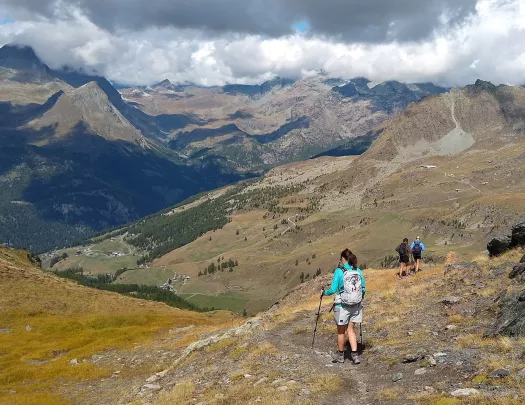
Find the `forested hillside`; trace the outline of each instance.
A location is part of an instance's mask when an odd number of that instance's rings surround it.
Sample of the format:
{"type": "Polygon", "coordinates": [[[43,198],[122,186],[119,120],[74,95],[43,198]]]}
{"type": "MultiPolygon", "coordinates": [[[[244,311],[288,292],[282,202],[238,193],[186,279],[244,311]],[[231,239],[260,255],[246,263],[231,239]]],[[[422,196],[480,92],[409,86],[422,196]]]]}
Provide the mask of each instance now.
{"type": "MultiPolygon", "coordinates": [[[[215,199],[204,198],[204,201],[196,206],[171,213],[169,209],[112,232],[107,237],[113,236],[117,234],[126,234],[125,241],[130,244],[148,253],[139,260],[137,264],[143,264],[149,262],[193,241],[209,231],[220,229],[230,221],[230,214],[243,210],[256,209],[264,209],[272,213],[284,213],[288,210],[279,206],[279,199],[296,192],[305,187],[301,184],[290,186],[275,186],[263,189],[246,190],[241,187],[236,188],[215,199]]],[[[315,207],[311,205],[307,210],[311,210],[315,207]]]]}

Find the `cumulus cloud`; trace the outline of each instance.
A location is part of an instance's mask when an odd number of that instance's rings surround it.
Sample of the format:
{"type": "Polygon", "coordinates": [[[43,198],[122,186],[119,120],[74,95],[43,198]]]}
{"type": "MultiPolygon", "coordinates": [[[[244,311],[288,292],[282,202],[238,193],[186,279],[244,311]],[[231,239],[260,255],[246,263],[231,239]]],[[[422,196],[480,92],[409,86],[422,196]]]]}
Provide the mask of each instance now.
{"type": "Polygon", "coordinates": [[[240,3],[236,0],[169,1],[158,0],[153,3],[140,0],[77,0],[73,2],[46,0],[5,0],[3,13],[13,22],[0,26],[0,43],[14,42],[33,46],[40,57],[53,68],[65,64],[97,72],[124,84],[149,84],[167,78],[176,83],[193,82],[203,85],[221,85],[225,83],[258,83],[276,76],[299,77],[322,69],[332,76],[347,78],[362,76],[379,81],[394,79],[408,82],[429,81],[451,86],[466,84],[480,78],[498,83],[525,84],[525,51],[521,45],[525,40],[525,8],[523,0],[422,1],[418,0],[319,1],[301,0],[251,0],[240,3]],[[308,27],[305,33],[294,30],[293,22],[302,21],[308,27]]]}

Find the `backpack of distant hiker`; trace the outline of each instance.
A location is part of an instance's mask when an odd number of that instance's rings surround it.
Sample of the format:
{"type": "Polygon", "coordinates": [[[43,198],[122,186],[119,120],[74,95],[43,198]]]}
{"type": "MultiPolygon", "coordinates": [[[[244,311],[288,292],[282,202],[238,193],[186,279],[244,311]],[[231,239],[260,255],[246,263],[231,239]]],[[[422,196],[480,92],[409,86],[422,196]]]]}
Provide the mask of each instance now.
{"type": "Polygon", "coordinates": [[[355,305],[361,303],[363,297],[362,284],[362,278],[359,272],[358,272],[353,268],[349,270],[344,268],[343,284],[343,288],[340,293],[341,299],[342,304],[351,305],[355,305]]]}
{"type": "Polygon", "coordinates": [[[399,246],[398,250],[398,254],[399,252],[400,257],[403,257],[407,255],[407,243],[403,243],[399,246]]]}
{"type": "Polygon", "coordinates": [[[417,256],[420,256],[422,252],[421,243],[419,241],[415,241],[414,246],[414,248],[412,250],[413,254],[417,256]]]}

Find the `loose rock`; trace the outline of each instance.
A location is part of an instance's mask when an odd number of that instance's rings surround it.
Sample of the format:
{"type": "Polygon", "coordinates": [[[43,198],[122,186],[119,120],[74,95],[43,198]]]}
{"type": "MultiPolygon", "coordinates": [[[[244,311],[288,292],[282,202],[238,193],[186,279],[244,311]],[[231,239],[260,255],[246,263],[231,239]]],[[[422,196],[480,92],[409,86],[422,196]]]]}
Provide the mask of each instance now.
{"type": "Polygon", "coordinates": [[[510,371],[505,369],[497,369],[499,370],[492,371],[492,372],[488,374],[488,378],[494,378],[494,379],[498,378],[502,378],[506,377],[510,375],[510,371]]]}
{"type": "Polygon", "coordinates": [[[152,376],[147,379],[146,380],[147,383],[153,383],[159,380],[159,377],[156,375],[154,375],[152,376]]]}
{"type": "Polygon", "coordinates": [[[303,388],[300,393],[299,395],[303,396],[307,396],[311,394],[311,391],[308,389],[307,388],[303,388]]]}
{"type": "Polygon", "coordinates": [[[161,386],[156,384],[147,384],[143,386],[143,388],[155,391],[157,391],[161,389],[161,386]]]}
{"type": "Polygon", "coordinates": [[[254,387],[256,387],[268,381],[268,378],[266,377],[264,377],[262,378],[255,383],[254,382],[254,387]]]}
{"type": "Polygon", "coordinates": [[[461,300],[461,298],[459,297],[454,296],[450,296],[445,298],[442,300],[442,303],[448,306],[452,306],[458,304],[461,300]]]}
{"type": "Polygon", "coordinates": [[[452,392],[451,395],[454,397],[465,397],[479,394],[479,391],[475,389],[471,388],[467,388],[463,389],[459,389],[452,392]]]}
{"type": "Polygon", "coordinates": [[[427,373],[427,370],[424,368],[418,368],[420,369],[416,369],[414,374],[417,375],[423,375],[427,373]]]}
{"type": "Polygon", "coordinates": [[[505,275],[506,271],[506,266],[502,265],[502,266],[491,267],[489,270],[489,276],[492,278],[496,278],[505,275]]]}
{"type": "Polygon", "coordinates": [[[402,380],[404,377],[403,373],[396,373],[392,375],[392,382],[396,382],[402,380]]]}
{"type": "Polygon", "coordinates": [[[409,354],[403,357],[403,363],[410,363],[418,361],[421,357],[421,355],[417,354],[409,354]]]}
{"type": "Polygon", "coordinates": [[[77,358],[73,359],[70,361],[70,365],[75,366],[79,364],[77,359],[75,359],[77,358]]]}

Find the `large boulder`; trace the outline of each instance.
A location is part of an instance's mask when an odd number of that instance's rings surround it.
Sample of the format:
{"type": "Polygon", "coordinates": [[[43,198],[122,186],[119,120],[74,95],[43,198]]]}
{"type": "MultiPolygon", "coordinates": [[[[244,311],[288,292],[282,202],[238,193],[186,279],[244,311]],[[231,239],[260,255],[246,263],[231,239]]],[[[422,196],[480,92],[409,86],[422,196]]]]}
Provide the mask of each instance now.
{"type": "Polygon", "coordinates": [[[511,248],[511,238],[507,236],[503,236],[501,237],[497,237],[491,240],[487,245],[487,249],[491,257],[499,256],[507,251],[511,248]]]}
{"type": "Polygon", "coordinates": [[[514,247],[525,246],[525,221],[515,225],[512,229],[511,242],[510,247],[512,248],[514,247]]]}
{"type": "Polygon", "coordinates": [[[487,331],[485,336],[491,337],[495,337],[499,335],[514,336],[525,336],[525,289],[522,292],[508,295],[501,300],[500,312],[493,326],[487,331]]]}

